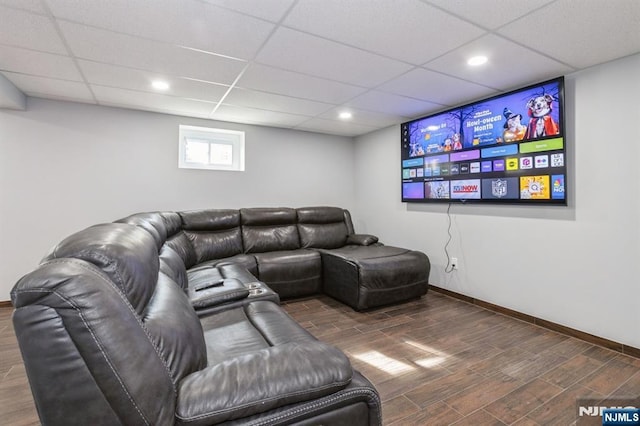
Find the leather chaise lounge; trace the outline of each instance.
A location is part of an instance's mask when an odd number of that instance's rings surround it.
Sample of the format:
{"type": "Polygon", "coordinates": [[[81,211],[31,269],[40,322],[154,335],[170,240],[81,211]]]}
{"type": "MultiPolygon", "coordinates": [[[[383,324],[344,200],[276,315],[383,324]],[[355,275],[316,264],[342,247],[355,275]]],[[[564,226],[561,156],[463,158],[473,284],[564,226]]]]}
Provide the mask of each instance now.
{"type": "Polygon", "coordinates": [[[338,208],[316,207],[305,209],[252,209],[185,212],[139,213],[112,223],[91,226],[59,242],[36,269],[22,278],[11,291],[14,326],[39,415],[43,424],[142,425],[285,425],[381,425],[381,404],[376,390],[368,380],[353,369],[347,357],[336,348],[319,341],[289,317],[279,305],[279,299],[314,294],[341,285],[363,287],[335,297],[359,310],[379,305],[386,286],[402,294],[395,302],[426,294],[429,264],[424,254],[380,245],[375,237],[354,234],[348,212],[338,208]],[[390,277],[384,268],[398,268],[399,281],[385,282],[390,277]]]}

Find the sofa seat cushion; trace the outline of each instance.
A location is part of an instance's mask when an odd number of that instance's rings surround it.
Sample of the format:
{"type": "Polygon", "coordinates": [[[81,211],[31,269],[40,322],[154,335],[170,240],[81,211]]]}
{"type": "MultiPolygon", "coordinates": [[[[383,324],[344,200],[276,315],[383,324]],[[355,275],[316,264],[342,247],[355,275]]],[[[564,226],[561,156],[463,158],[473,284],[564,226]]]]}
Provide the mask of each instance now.
{"type": "Polygon", "coordinates": [[[274,303],[266,301],[258,301],[202,319],[207,351],[208,364],[206,368],[187,377],[179,384],[176,414],[177,424],[208,425],[253,415],[298,402],[310,400],[334,393],[346,387],[352,379],[353,371],[348,358],[336,348],[318,341],[274,303]]]}
{"type": "Polygon", "coordinates": [[[207,363],[211,365],[221,362],[228,358],[267,348],[271,346],[294,342],[303,342],[316,340],[313,336],[289,317],[277,304],[270,301],[255,301],[201,319],[207,351],[207,363]]]}
{"type": "Polygon", "coordinates": [[[251,322],[261,333],[270,345],[277,345],[294,342],[302,342],[315,340],[315,337],[297,323],[290,318],[288,314],[277,305],[270,302],[257,302],[247,305],[244,309],[247,316],[251,322]]]}
{"type": "Polygon", "coordinates": [[[278,251],[254,254],[257,263],[258,273],[258,278],[279,294],[282,298],[303,296],[316,293],[321,290],[321,272],[322,268],[320,255],[316,250],[300,249],[298,250],[278,251]]]}
{"type": "Polygon", "coordinates": [[[351,379],[353,372],[348,358],[336,348],[320,342],[314,341],[303,344],[293,343],[271,347],[226,360],[218,364],[210,366],[185,378],[179,385],[176,412],[176,425],[209,425],[246,417],[295,403],[319,398],[339,391],[347,386],[351,379]]]}
{"type": "Polygon", "coordinates": [[[325,252],[330,253],[335,256],[341,257],[347,260],[358,261],[363,261],[387,258],[404,254],[412,250],[392,246],[382,245],[365,246],[353,245],[348,245],[337,249],[325,250],[325,252]]]}
{"type": "Polygon", "coordinates": [[[239,254],[234,256],[206,261],[193,266],[189,270],[191,271],[203,268],[217,267],[220,265],[233,264],[231,263],[240,265],[245,268],[252,274],[257,277],[258,271],[255,256],[243,254],[239,254]]]}
{"type": "Polygon", "coordinates": [[[200,265],[187,271],[187,276],[189,284],[189,292],[197,289],[201,289],[211,284],[222,282],[229,280],[233,280],[238,282],[248,289],[261,286],[253,284],[261,284],[255,276],[248,271],[245,267],[240,264],[232,263],[222,263],[217,266],[200,265]]]}
{"type": "Polygon", "coordinates": [[[241,306],[218,313],[200,319],[204,330],[204,336],[207,353],[207,359],[208,365],[214,365],[222,362],[227,359],[255,351],[261,350],[269,347],[269,345],[260,332],[249,320],[243,307],[241,306]]]}

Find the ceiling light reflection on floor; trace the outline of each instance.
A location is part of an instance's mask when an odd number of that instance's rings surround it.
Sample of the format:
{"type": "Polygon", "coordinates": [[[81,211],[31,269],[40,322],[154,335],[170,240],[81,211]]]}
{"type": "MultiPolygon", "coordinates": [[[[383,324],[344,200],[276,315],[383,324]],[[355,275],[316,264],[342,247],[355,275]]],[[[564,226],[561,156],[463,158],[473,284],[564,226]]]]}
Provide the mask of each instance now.
{"type": "Polygon", "coordinates": [[[408,364],[387,356],[377,351],[369,351],[364,353],[354,355],[355,358],[383,371],[393,375],[400,375],[415,370],[415,368],[408,364]]]}

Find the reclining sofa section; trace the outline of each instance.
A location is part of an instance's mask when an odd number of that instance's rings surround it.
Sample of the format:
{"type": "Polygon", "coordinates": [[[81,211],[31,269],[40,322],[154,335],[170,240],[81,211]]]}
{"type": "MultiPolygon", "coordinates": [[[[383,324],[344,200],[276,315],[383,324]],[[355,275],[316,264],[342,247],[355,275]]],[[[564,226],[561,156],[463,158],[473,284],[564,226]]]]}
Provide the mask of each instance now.
{"type": "Polygon", "coordinates": [[[57,245],[36,270],[23,277],[13,288],[11,295],[15,309],[13,322],[37,409],[42,423],[48,425],[277,425],[346,424],[376,426],[381,424],[379,396],[372,384],[352,368],[347,357],[337,349],[317,340],[296,323],[274,301],[246,298],[242,305],[231,305],[200,320],[184,291],[174,277],[184,277],[184,265],[173,272],[170,265],[175,258],[166,244],[159,246],[164,230],[152,234],[137,226],[120,223],[110,223],[90,227],[69,237],[57,245]]]}
{"type": "Polygon", "coordinates": [[[277,306],[281,297],[297,297],[323,291],[359,310],[421,296],[426,293],[430,262],[423,253],[381,245],[374,236],[354,234],[348,211],[327,206],[298,209],[284,208],[138,213],[112,223],[91,226],[61,241],[34,271],[26,275],[12,288],[13,321],[36,406],[43,424],[148,425],[246,425],[320,424],[381,425],[380,400],[372,384],[353,369],[347,357],[335,348],[318,341],[277,306]]]}
{"type": "MultiPolygon", "coordinates": [[[[138,225],[156,234],[160,249],[165,241],[170,250],[161,251],[161,256],[174,263],[182,262],[186,269],[185,276],[175,277],[178,283],[194,292],[193,287],[199,283],[236,278],[248,287],[267,286],[252,292],[278,302],[277,298],[291,298],[311,295],[323,292],[358,310],[367,309],[420,297],[427,293],[430,262],[425,253],[380,244],[376,236],[355,234],[349,211],[334,207],[309,207],[305,208],[249,208],[237,210],[202,210],[177,213],[181,221],[165,231],[163,225],[170,213],[146,213],[136,214],[117,221],[138,225]]],[[[211,309],[195,306],[200,313],[209,313],[211,309]]]]}

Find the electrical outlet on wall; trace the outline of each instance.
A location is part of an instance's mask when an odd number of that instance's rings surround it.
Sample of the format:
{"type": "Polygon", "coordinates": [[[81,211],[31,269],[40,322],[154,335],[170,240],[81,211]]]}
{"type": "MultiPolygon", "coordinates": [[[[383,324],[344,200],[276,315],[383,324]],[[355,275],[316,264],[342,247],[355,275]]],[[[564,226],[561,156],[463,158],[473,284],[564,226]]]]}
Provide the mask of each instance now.
{"type": "Polygon", "coordinates": [[[456,257],[452,257],[450,262],[452,270],[454,270],[458,269],[458,258],[456,257]]]}

